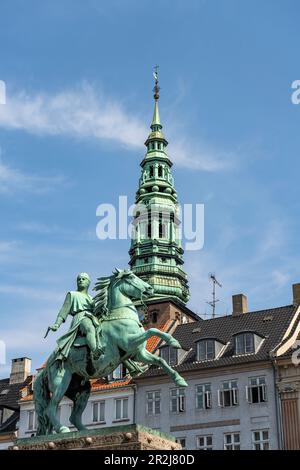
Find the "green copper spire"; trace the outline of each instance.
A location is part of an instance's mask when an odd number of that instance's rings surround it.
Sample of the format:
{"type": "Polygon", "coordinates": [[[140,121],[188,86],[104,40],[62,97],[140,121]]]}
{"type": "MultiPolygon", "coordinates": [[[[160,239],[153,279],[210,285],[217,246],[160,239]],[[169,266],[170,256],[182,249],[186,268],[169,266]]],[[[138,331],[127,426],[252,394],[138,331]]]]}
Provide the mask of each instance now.
{"type": "Polygon", "coordinates": [[[183,262],[183,251],[181,244],[179,229],[180,221],[178,216],[179,210],[177,202],[177,195],[171,170],[172,164],[166,152],[168,143],[163,134],[158,107],[159,93],[157,66],[153,74],[155,79],[154,94],[154,112],[151,126],[151,131],[145,143],[147,150],[145,157],[141,163],[142,171],[138,190],[136,194],[137,213],[133,221],[134,233],[129,253],[131,270],[154,287],[154,298],[175,298],[185,303],[189,297],[189,292],[186,275],[182,268],[183,262]]]}
{"type": "Polygon", "coordinates": [[[155,105],[152,122],[151,125],[151,129],[156,128],[154,127],[159,127],[161,129],[162,127],[160,122],[160,118],[158,104],[158,100],[155,100],[155,105]]]}

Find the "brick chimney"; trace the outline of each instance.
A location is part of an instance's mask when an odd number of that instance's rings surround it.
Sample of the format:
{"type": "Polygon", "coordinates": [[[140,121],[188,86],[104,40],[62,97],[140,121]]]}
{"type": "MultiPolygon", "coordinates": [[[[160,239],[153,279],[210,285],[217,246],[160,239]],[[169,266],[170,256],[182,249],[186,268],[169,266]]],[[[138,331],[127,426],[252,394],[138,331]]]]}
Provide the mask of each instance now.
{"type": "Polygon", "coordinates": [[[300,283],[296,283],[298,284],[293,284],[292,289],[293,287],[293,304],[295,305],[299,305],[300,303],[300,283]]]}
{"type": "Polygon", "coordinates": [[[248,306],[247,297],[243,294],[232,295],[232,300],[233,310],[232,315],[235,316],[243,313],[247,313],[248,311],[248,306]]]}
{"type": "Polygon", "coordinates": [[[31,359],[26,357],[24,357],[20,358],[12,359],[11,371],[10,378],[10,385],[13,384],[23,383],[30,374],[31,368],[31,359]]]}

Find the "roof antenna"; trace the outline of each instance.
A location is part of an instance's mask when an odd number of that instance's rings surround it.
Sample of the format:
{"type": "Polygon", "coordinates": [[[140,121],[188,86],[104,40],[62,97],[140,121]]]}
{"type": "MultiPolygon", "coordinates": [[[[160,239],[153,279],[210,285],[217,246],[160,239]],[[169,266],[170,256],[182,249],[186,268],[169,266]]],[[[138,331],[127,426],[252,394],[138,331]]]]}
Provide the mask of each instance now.
{"type": "Polygon", "coordinates": [[[216,299],[216,285],[217,285],[222,288],[222,284],[216,279],[216,277],[214,273],[209,273],[209,279],[212,281],[213,285],[212,297],[212,301],[208,302],[205,303],[209,304],[212,308],[212,318],[215,318],[216,313],[216,304],[219,300],[220,299],[216,299]]]}

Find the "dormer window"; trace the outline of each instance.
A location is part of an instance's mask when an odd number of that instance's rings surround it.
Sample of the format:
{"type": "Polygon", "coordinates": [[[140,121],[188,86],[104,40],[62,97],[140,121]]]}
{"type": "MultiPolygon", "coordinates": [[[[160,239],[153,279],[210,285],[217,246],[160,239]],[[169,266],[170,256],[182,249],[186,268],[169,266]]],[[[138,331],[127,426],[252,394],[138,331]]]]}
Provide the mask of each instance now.
{"type": "Polygon", "coordinates": [[[199,361],[201,361],[210,360],[215,358],[215,340],[210,339],[208,340],[202,340],[198,342],[197,347],[197,357],[199,361]]]}
{"type": "Polygon", "coordinates": [[[171,366],[177,365],[178,361],[178,349],[170,347],[171,346],[163,346],[160,350],[160,357],[163,359],[171,366]]]}
{"type": "Polygon", "coordinates": [[[245,354],[250,354],[255,352],[255,344],[254,333],[248,332],[246,333],[241,333],[236,335],[235,338],[235,353],[236,355],[245,354]]]}
{"type": "Polygon", "coordinates": [[[213,338],[206,338],[208,339],[199,340],[197,343],[197,360],[200,361],[212,360],[217,359],[224,347],[224,344],[213,338]]]}

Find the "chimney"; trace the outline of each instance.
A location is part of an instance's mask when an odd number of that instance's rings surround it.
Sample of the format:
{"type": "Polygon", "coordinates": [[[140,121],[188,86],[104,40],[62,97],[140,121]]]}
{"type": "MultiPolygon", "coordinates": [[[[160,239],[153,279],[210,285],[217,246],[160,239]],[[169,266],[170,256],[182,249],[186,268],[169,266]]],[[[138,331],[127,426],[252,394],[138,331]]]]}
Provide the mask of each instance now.
{"type": "Polygon", "coordinates": [[[300,303],[300,283],[296,283],[298,284],[293,284],[293,304],[295,305],[299,305],[300,303]]]}
{"type": "Polygon", "coordinates": [[[23,383],[30,374],[31,368],[31,359],[30,359],[26,357],[24,357],[20,358],[12,359],[11,372],[9,385],[14,384],[23,383]]]}
{"type": "Polygon", "coordinates": [[[232,315],[235,316],[243,313],[247,313],[248,312],[248,308],[247,297],[243,294],[232,295],[232,300],[233,310],[232,315]]]}

